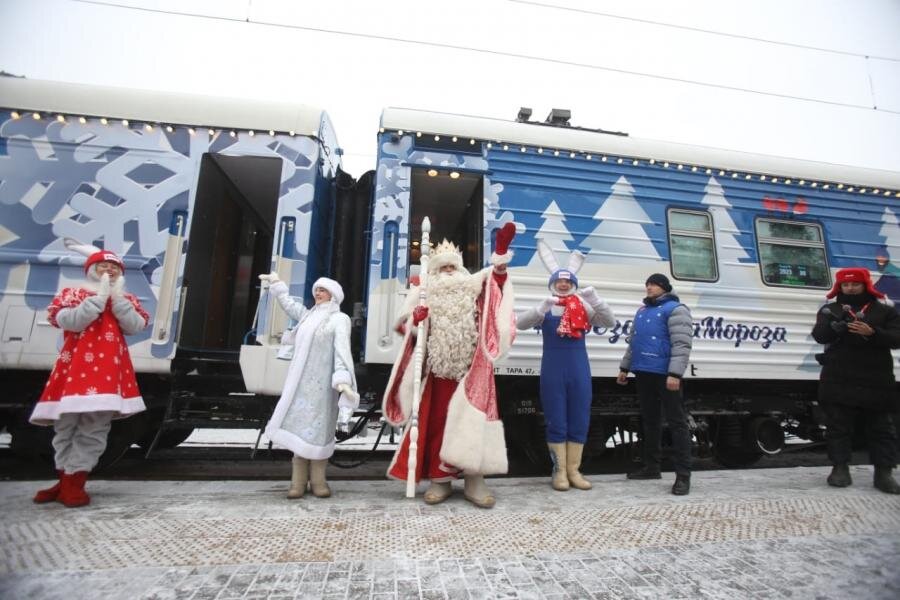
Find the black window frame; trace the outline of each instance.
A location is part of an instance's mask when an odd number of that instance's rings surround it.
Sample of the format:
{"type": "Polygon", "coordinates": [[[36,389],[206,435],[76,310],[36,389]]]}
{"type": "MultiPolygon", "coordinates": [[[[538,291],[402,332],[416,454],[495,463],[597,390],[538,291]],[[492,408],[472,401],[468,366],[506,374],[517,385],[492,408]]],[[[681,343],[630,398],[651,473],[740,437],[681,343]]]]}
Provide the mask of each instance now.
{"type": "Polygon", "coordinates": [[[715,226],[713,215],[707,210],[674,206],[666,207],[666,218],[667,240],[669,252],[669,265],[671,274],[676,280],[685,281],[695,281],[707,283],[713,283],[718,281],[720,277],[719,259],[717,249],[715,226]],[[671,215],[674,212],[705,216],[709,224],[709,233],[693,230],[676,229],[673,234],[688,237],[707,238],[712,241],[712,254],[715,278],[704,278],[680,276],[676,274],[675,254],[673,249],[672,240],[673,230],[671,222],[671,215]]]}
{"type": "Polygon", "coordinates": [[[754,220],[754,235],[756,242],[757,259],[760,277],[763,284],[768,287],[802,290],[828,290],[832,288],[833,282],[828,252],[825,227],[821,222],[757,215],[754,220]],[[771,283],[766,280],[762,248],[762,243],[776,243],[783,246],[792,246],[817,248],[821,247],[824,260],[824,270],[826,277],[826,284],[821,286],[803,285],[794,285],[779,283],[771,283]],[[760,237],[759,223],[763,221],[815,227],[819,232],[820,242],[808,242],[785,238],[760,237]]]}

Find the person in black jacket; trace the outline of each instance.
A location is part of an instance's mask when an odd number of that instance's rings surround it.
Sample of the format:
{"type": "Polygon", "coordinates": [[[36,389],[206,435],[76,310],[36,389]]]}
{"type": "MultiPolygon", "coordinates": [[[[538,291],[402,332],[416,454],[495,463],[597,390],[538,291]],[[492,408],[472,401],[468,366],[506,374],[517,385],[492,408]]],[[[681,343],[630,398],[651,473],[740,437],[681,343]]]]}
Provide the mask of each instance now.
{"type": "Polygon", "coordinates": [[[827,480],[829,486],[848,487],[852,482],[848,466],[851,456],[851,442],[854,420],[860,412],[865,421],[867,443],[874,468],[874,486],[885,493],[900,494],[900,486],[891,475],[896,463],[896,432],[890,415],[897,410],[896,384],[891,349],[900,348],[900,316],[893,307],[878,301],[885,296],[874,288],[868,270],[861,268],[847,268],[837,271],[835,285],[826,297],[836,299],[820,309],[811,335],[817,342],[826,345],[824,353],[816,356],[822,366],[819,387],[819,401],[825,412],[827,421],[826,442],[833,469],[827,480]]]}

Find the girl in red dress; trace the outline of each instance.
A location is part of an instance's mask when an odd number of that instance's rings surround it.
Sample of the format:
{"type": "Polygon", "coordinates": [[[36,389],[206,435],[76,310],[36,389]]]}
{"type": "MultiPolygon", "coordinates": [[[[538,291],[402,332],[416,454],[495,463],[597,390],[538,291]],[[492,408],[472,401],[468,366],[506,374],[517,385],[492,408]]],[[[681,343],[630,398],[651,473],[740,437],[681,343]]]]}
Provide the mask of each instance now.
{"type": "Polygon", "coordinates": [[[85,264],[86,282],[80,286],[64,288],[53,300],[48,309],[48,322],[64,331],[64,343],[44,390],[30,417],[30,422],[37,425],[53,425],[55,430],[53,441],[58,481],[53,487],[38,491],[33,500],[38,503],[58,501],[68,507],[84,506],[91,501],[83,486],[105,448],[112,419],[125,417],[145,410],[124,336],[138,333],[148,325],[149,317],[135,296],[124,292],[124,263],[115,253],[81,245],[75,249],[84,252],[86,247],[93,250],[85,264]]]}

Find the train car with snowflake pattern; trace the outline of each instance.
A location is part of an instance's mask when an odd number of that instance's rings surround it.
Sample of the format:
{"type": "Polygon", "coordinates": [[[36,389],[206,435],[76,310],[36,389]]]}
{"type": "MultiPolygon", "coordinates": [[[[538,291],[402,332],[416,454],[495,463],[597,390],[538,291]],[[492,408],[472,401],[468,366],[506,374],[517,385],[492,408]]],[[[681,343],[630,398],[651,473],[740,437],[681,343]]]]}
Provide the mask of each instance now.
{"type": "MultiPolygon", "coordinates": [[[[114,249],[126,258],[129,285],[153,315],[153,328],[130,342],[143,389],[153,407],[146,419],[121,434],[121,440],[138,439],[144,446],[176,444],[194,426],[258,426],[280,389],[286,363],[277,357],[281,333],[289,324],[258,289],[256,275],[275,268],[297,296],[310,299],[309,283],[322,274],[339,279],[347,292],[343,309],[353,317],[359,380],[370,404],[377,405],[400,341],[392,326],[415,275],[422,217],[430,217],[434,241],[446,237],[461,247],[470,270],[486,265],[497,229],[511,220],[518,228],[510,270],[520,311],[546,296],[546,275],[535,250],[540,239],[562,256],[579,249],[587,256],[578,280],[595,287],[616,313],[614,327],[589,331],[587,341],[595,391],[589,451],[601,455],[613,435],[638,429],[634,390],[612,385],[647,274],[665,272],[694,315],[694,347],[684,389],[698,446],[729,466],[745,465],[783,448],[786,433],[812,440],[821,439],[821,420],[815,401],[818,347],[808,333],[839,267],[865,266],[888,297],[900,297],[899,173],[636,139],[623,133],[571,126],[566,111],[553,111],[544,122],[532,121],[525,111],[510,121],[394,108],[385,109],[377,135],[377,164],[356,180],[342,172],[335,133],[324,111],[297,106],[0,79],[0,310],[2,375],[14,397],[1,414],[21,447],[39,444],[21,420],[55,354],[57,333],[47,325],[43,310],[55,290],[79,269],[63,249],[66,237],[114,249]]],[[[538,386],[541,346],[539,331],[520,332],[511,352],[495,367],[509,447],[539,462],[544,456],[538,386]]]]}

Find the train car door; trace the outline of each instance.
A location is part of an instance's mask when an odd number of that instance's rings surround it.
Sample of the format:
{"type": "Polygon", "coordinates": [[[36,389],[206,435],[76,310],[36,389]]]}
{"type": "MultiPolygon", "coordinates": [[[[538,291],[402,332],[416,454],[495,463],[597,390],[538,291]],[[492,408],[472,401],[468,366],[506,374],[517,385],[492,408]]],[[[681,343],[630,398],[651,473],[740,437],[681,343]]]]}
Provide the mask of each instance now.
{"type": "Polygon", "coordinates": [[[184,270],[183,301],[178,349],[175,360],[183,368],[191,368],[187,363],[198,361],[197,365],[208,365],[215,359],[236,365],[241,343],[251,331],[259,294],[259,273],[269,272],[282,164],[279,158],[206,154],[202,160],[195,204],[193,208],[187,257],[184,270]]]}

